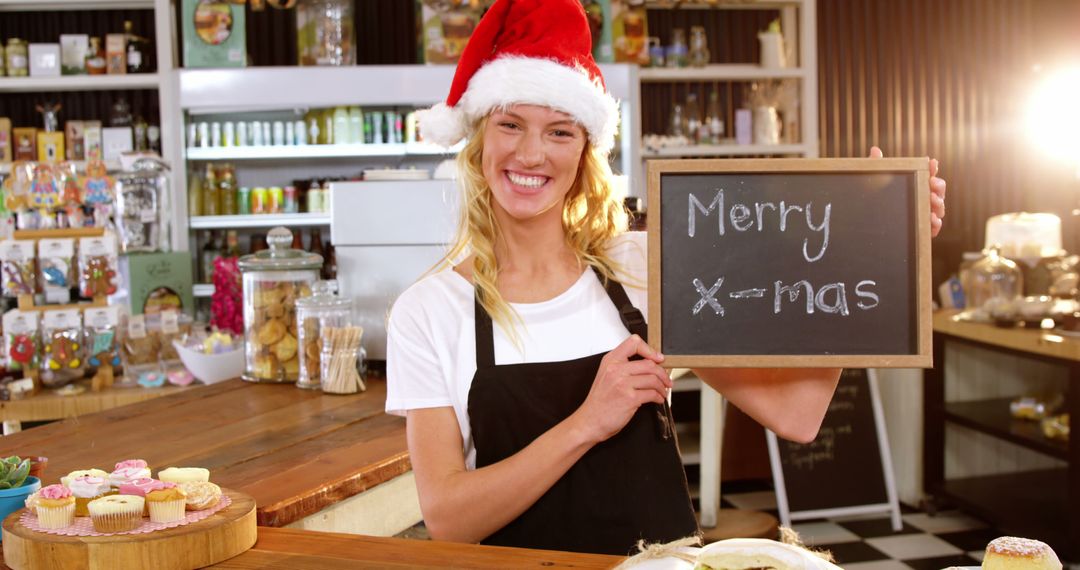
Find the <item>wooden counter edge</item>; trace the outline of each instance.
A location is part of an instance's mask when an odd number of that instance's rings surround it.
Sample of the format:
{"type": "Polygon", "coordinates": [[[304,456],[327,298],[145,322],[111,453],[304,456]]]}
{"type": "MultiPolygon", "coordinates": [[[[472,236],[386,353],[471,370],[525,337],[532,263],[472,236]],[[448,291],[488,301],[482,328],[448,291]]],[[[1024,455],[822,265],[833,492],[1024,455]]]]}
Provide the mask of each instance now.
{"type": "Polygon", "coordinates": [[[1053,330],[1043,329],[1029,329],[1017,327],[1000,327],[993,324],[958,321],[953,318],[960,312],[955,310],[939,310],[933,314],[933,332],[964,340],[1053,358],[1080,362],[1080,339],[1062,336],[1053,330]]]}
{"type": "Polygon", "coordinates": [[[408,452],[404,451],[382,462],[366,466],[354,474],[342,479],[330,482],[318,490],[303,497],[297,497],[267,505],[259,505],[257,509],[258,525],[268,527],[282,527],[315,514],[330,506],[370,490],[383,483],[411,471],[411,462],[408,452]]]}
{"type": "Polygon", "coordinates": [[[352,561],[356,563],[383,563],[396,566],[424,567],[517,568],[613,568],[626,558],[618,556],[517,548],[398,538],[343,534],[291,529],[259,527],[257,542],[251,550],[212,567],[218,570],[252,568],[251,561],[286,560],[291,568],[303,570],[318,568],[330,560],[352,561]]]}

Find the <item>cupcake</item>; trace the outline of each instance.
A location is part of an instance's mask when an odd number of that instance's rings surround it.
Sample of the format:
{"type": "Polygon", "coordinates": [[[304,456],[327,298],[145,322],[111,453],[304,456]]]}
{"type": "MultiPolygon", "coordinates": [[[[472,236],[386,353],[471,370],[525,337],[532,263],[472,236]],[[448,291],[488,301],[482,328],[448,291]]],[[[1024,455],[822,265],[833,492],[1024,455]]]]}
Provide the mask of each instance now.
{"type": "Polygon", "coordinates": [[[59,484],[54,484],[43,488],[37,493],[36,506],[36,511],[40,527],[48,529],[59,529],[73,525],[75,513],[75,498],[71,490],[59,484]]]}
{"type": "Polygon", "coordinates": [[[70,488],[71,481],[78,477],[87,476],[98,477],[106,479],[110,476],[108,473],[99,469],[88,469],[84,470],[79,470],[73,471],[67,475],[60,478],[60,483],[64,486],[70,488]]]}
{"type": "Polygon", "coordinates": [[[87,506],[90,501],[113,493],[111,486],[106,478],[86,475],[76,477],[65,486],[70,489],[75,499],[75,516],[89,516],[89,512],[87,506]]]}
{"type": "Polygon", "coordinates": [[[186,493],[174,483],[158,482],[160,487],[147,492],[146,502],[149,507],[150,522],[161,523],[167,523],[179,521],[184,518],[186,503],[186,493]]]}
{"type": "Polygon", "coordinates": [[[183,468],[171,467],[158,472],[158,477],[161,481],[174,483],[178,484],[192,482],[209,482],[209,469],[195,467],[189,468],[183,468]]]}
{"type": "Polygon", "coordinates": [[[214,483],[197,481],[195,482],[179,483],[178,487],[186,493],[186,510],[202,510],[207,509],[215,505],[220,501],[222,494],[220,487],[214,483]]]}
{"type": "Polygon", "coordinates": [[[141,524],[145,498],[129,495],[110,495],[90,501],[88,505],[88,510],[96,531],[106,533],[112,533],[129,531],[141,524]]]}
{"type": "Polygon", "coordinates": [[[144,460],[133,459],[124,461],[117,463],[115,469],[108,477],[110,484],[114,487],[119,488],[122,484],[129,483],[137,479],[143,479],[150,478],[151,472],[144,460]]]}

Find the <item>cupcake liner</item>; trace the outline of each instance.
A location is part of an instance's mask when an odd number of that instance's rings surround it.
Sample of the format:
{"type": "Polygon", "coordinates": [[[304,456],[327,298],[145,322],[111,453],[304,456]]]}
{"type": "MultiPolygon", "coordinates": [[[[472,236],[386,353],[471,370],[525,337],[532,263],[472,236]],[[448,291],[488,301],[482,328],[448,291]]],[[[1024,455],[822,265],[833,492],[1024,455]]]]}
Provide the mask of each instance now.
{"type": "Polygon", "coordinates": [[[36,509],[38,518],[40,523],[43,528],[52,529],[58,529],[65,528],[73,524],[76,511],[75,502],[68,505],[60,507],[46,507],[38,506],[36,509]]]}
{"type": "Polygon", "coordinates": [[[113,533],[107,533],[99,531],[94,527],[90,517],[76,517],[73,526],[60,529],[46,529],[41,526],[40,522],[33,509],[25,510],[19,520],[19,524],[32,531],[65,536],[108,536],[150,533],[161,530],[196,523],[210,517],[229,506],[233,502],[228,495],[223,495],[217,505],[205,510],[187,512],[184,518],[178,521],[169,523],[154,523],[145,518],[138,518],[139,523],[134,529],[113,533]]]}
{"type": "Polygon", "coordinates": [[[178,521],[184,518],[185,514],[186,501],[183,499],[168,501],[147,501],[146,504],[149,508],[149,515],[151,522],[158,523],[166,523],[178,521]]]}
{"type": "Polygon", "coordinates": [[[111,513],[102,515],[90,516],[94,528],[97,532],[106,533],[114,533],[128,531],[133,529],[140,524],[142,518],[141,510],[136,512],[122,513],[111,513]]]}

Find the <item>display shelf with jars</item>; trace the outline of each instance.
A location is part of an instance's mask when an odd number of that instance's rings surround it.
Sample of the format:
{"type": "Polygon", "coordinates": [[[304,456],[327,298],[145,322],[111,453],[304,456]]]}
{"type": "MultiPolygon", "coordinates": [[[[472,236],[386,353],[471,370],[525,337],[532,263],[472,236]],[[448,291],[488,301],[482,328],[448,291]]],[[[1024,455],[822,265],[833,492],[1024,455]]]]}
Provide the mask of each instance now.
{"type": "Polygon", "coordinates": [[[160,83],[159,73],[145,73],[143,74],[117,75],[80,75],[49,77],[0,77],[0,91],[24,93],[31,92],[86,91],[133,89],[157,89],[160,83]]]}

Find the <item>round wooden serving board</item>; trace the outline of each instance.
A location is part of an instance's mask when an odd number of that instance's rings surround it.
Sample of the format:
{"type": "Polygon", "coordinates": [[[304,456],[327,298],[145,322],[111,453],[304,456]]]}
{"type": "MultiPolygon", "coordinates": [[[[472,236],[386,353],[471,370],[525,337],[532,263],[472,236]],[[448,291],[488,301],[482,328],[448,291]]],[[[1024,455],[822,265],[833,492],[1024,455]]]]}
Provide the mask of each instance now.
{"type": "Polygon", "coordinates": [[[124,568],[152,568],[156,570],[190,570],[218,563],[245,552],[255,544],[257,536],[255,501],[252,497],[237,491],[222,489],[233,501],[228,507],[198,522],[148,533],[110,536],[62,536],[32,531],[20,524],[19,519],[25,509],[21,509],[8,516],[2,523],[4,563],[15,570],[61,569],[68,570],[98,570],[124,568]]]}

